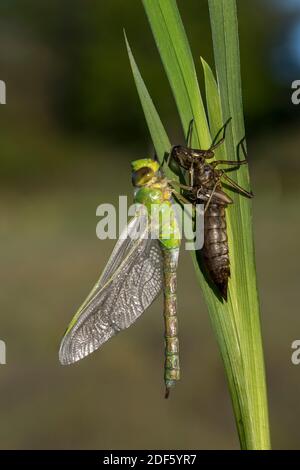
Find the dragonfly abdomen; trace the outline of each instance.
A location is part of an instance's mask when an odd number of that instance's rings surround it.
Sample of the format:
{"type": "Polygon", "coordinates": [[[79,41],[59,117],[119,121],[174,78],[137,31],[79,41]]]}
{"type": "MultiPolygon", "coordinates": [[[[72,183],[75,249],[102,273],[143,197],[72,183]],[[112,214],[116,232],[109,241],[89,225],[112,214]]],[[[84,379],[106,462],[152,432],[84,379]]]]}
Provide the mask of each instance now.
{"type": "Polygon", "coordinates": [[[179,249],[169,249],[163,248],[164,266],[164,310],[165,332],[165,366],[164,377],[166,388],[166,398],[168,397],[170,388],[172,388],[180,378],[179,351],[178,329],[177,308],[177,297],[176,293],[177,287],[177,279],[176,272],[178,261],[179,249]]]}
{"type": "Polygon", "coordinates": [[[225,208],[226,210],[226,205],[217,204],[211,203],[205,212],[204,227],[204,240],[203,255],[205,266],[211,279],[219,290],[223,298],[227,301],[228,280],[230,276],[230,267],[226,219],[225,208]]]}

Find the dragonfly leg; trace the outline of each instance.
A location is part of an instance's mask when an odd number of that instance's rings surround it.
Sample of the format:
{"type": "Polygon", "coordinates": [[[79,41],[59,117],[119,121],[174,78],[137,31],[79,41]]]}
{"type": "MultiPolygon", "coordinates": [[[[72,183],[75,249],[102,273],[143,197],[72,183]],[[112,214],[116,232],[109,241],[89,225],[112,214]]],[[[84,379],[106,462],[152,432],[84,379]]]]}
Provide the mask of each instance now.
{"type": "Polygon", "coordinates": [[[180,188],[188,191],[192,191],[194,189],[193,186],[184,185],[180,183],[175,180],[169,180],[168,183],[173,186],[174,185],[178,186],[180,188]]]}
{"type": "Polygon", "coordinates": [[[208,199],[207,204],[206,202],[204,212],[205,214],[208,209],[212,199],[216,191],[221,179],[223,175],[221,175],[217,180],[208,199]]]}
{"type": "Polygon", "coordinates": [[[192,164],[189,171],[189,184],[192,188],[194,185],[194,168],[193,164],[192,164]]]}
{"type": "Polygon", "coordinates": [[[172,192],[177,200],[180,202],[180,201],[184,204],[191,204],[191,202],[179,193],[178,192],[174,190],[173,192],[172,190],[172,192]]]}
{"type": "Polygon", "coordinates": [[[188,130],[186,140],[186,144],[188,148],[191,148],[192,136],[194,124],[194,119],[190,119],[192,120],[190,121],[188,130]]]}
{"type": "Polygon", "coordinates": [[[222,173],[222,177],[228,182],[230,186],[234,188],[239,192],[249,198],[251,198],[255,195],[253,193],[248,191],[243,188],[230,178],[224,173],[222,173]]]}
{"type": "Polygon", "coordinates": [[[244,136],[238,144],[237,148],[238,154],[239,156],[239,148],[241,147],[243,154],[246,160],[247,158],[247,154],[245,146],[244,142],[245,144],[246,137],[244,136]]]}
{"type": "Polygon", "coordinates": [[[178,192],[175,190],[173,190],[172,193],[173,193],[175,198],[176,198],[178,202],[184,205],[191,205],[191,203],[193,208],[193,212],[194,214],[195,207],[193,203],[178,192]]]}
{"type": "Polygon", "coordinates": [[[226,135],[226,130],[229,123],[232,119],[231,117],[230,117],[219,131],[215,137],[211,146],[209,150],[213,150],[212,151],[216,149],[221,145],[224,143],[226,135]],[[222,131],[223,131],[223,135],[221,139],[218,142],[217,140],[219,136],[222,131]]]}
{"type": "MultiPolygon", "coordinates": [[[[170,167],[170,162],[172,157],[173,151],[172,153],[173,148],[172,146],[170,153],[169,151],[168,157],[166,161],[167,167],[170,167]]],[[[163,165],[165,160],[164,159],[162,164],[163,165]]]]}
{"type": "Polygon", "coordinates": [[[215,168],[220,164],[223,165],[234,165],[238,167],[245,164],[248,164],[248,162],[246,159],[241,161],[235,160],[237,161],[229,160],[218,160],[210,164],[214,167],[212,168],[215,168]]]}

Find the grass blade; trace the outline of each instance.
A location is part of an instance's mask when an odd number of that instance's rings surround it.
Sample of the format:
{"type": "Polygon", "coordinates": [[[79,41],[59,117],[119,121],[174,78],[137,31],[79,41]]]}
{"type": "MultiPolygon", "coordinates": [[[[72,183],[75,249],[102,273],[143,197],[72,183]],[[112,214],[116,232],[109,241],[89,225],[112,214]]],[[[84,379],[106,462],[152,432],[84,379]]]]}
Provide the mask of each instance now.
{"type": "Polygon", "coordinates": [[[196,72],[192,56],[184,28],[176,4],[176,0],[142,0],[159,52],[160,56],[170,83],[177,106],[185,135],[186,136],[191,119],[195,118],[195,131],[193,134],[193,145],[200,147],[209,147],[211,141],[207,121],[206,115],[201,96],[197,79],[196,72]]]}
{"type": "MultiPolygon", "coordinates": [[[[231,229],[230,233],[231,241],[230,246],[233,254],[234,266],[231,286],[238,294],[234,311],[238,329],[245,372],[245,379],[247,398],[251,423],[247,423],[246,430],[246,447],[256,449],[269,449],[270,443],[266,386],[260,324],[260,316],[255,266],[255,260],[252,225],[252,211],[251,204],[243,198],[235,196],[235,203],[230,215],[230,221],[231,229]],[[237,238],[236,234],[241,234],[237,238]]],[[[223,119],[232,116],[232,125],[226,143],[226,150],[231,159],[236,157],[237,146],[245,134],[242,99],[238,29],[237,13],[235,0],[209,0],[209,5],[213,38],[215,60],[219,86],[223,119]]],[[[249,175],[247,167],[242,167],[236,174],[236,181],[245,188],[249,187],[249,175]]]]}
{"type": "Polygon", "coordinates": [[[125,40],[128,54],[132,71],[137,89],[144,113],[151,137],[159,160],[162,161],[165,153],[169,152],[171,145],[169,139],[149,93],[142,78],[133,55],[125,32],[124,31],[125,40]]]}
{"type": "MultiPolygon", "coordinates": [[[[210,67],[206,61],[202,57],[201,59],[202,65],[204,73],[205,83],[205,90],[208,116],[209,120],[209,125],[211,132],[213,138],[216,135],[223,125],[224,123],[222,114],[221,103],[218,86],[213,73],[210,67]]],[[[218,155],[218,152],[222,152],[222,156],[220,156],[220,159],[224,157],[224,151],[225,147],[221,145],[221,147],[217,149],[216,155],[218,155]]]]}
{"type": "MultiPolygon", "coordinates": [[[[201,262],[196,253],[192,254],[196,274],[205,298],[225,368],[241,445],[245,449],[264,449],[269,447],[268,419],[262,348],[261,342],[251,220],[251,206],[247,200],[230,192],[236,204],[228,210],[228,228],[232,275],[229,290],[228,304],[220,302],[202,275],[201,262]]],[[[196,131],[193,136],[193,146],[208,148],[211,141],[210,133],[197,79],[192,56],[175,0],[143,0],[144,5],[159,52],[173,92],[185,134],[186,135],[190,120],[194,118],[196,131]]],[[[226,137],[226,144],[216,156],[226,159],[228,154],[232,160],[236,154],[236,146],[244,131],[241,97],[237,27],[235,4],[234,0],[209,0],[218,78],[218,85],[209,66],[203,60],[210,130],[214,136],[230,115],[233,119],[232,127],[226,137]]],[[[149,94],[142,79],[127,42],[128,51],[135,80],[151,135],[156,149],[161,158],[165,152],[169,152],[170,144],[149,94]]],[[[238,172],[237,181],[247,189],[249,183],[249,177],[246,167],[238,172]]]]}

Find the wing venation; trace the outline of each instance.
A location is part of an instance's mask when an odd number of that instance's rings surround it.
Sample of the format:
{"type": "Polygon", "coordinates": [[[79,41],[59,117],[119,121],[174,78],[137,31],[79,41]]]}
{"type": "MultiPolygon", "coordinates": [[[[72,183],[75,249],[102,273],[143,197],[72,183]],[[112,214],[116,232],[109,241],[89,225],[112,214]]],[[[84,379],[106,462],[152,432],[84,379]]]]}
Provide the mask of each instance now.
{"type": "Polygon", "coordinates": [[[126,235],[118,241],[105,269],[100,279],[73,319],[62,341],[59,354],[60,362],[64,364],[69,364],[77,361],[92,353],[113,336],[133,324],[154,300],[161,290],[163,285],[162,258],[161,248],[158,240],[145,237],[149,229],[146,223],[144,230],[139,239],[134,240],[130,237],[137,225],[141,223],[141,216],[133,219],[128,226],[126,235]]]}

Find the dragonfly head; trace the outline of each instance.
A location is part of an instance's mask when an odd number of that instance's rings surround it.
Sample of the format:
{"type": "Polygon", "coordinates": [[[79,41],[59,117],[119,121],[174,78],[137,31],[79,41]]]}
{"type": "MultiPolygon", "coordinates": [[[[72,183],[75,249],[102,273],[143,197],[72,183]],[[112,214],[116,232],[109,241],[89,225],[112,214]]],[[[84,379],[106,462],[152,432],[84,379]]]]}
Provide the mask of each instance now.
{"type": "Polygon", "coordinates": [[[145,186],[152,182],[158,175],[159,171],[159,164],[156,160],[150,159],[141,159],[131,162],[132,170],[132,181],[134,187],[139,187],[145,186]]]}

